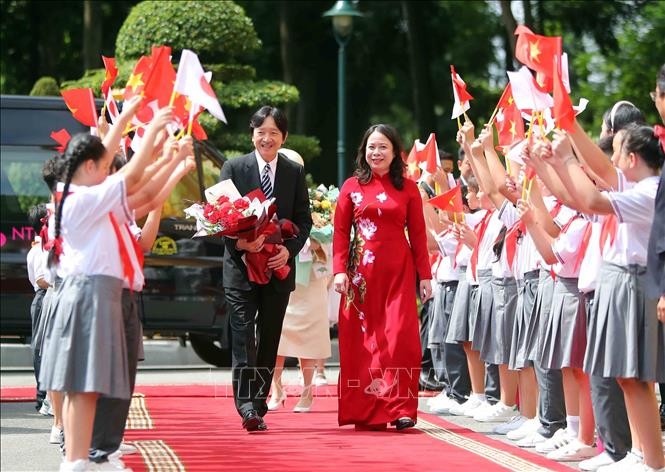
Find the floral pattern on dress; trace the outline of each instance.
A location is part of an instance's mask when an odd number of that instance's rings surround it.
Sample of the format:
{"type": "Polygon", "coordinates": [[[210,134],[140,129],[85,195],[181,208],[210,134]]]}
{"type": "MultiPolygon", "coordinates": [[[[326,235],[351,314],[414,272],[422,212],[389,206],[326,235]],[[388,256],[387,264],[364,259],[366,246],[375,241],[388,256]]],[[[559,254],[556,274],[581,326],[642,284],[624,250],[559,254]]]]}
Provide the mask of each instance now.
{"type": "Polygon", "coordinates": [[[375,257],[374,253],[370,250],[366,250],[363,255],[362,262],[362,264],[366,266],[366,265],[374,263],[375,259],[375,257]]]}
{"type": "Polygon", "coordinates": [[[377,230],[377,228],[374,222],[367,218],[358,218],[358,228],[361,233],[363,238],[367,240],[372,239],[377,230]]]}
{"type": "Polygon", "coordinates": [[[383,192],[379,194],[378,193],[377,197],[376,197],[379,202],[383,203],[387,200],[387,196],[385,192],[383,192]]]}
{"type": "Polygon", "coordinates": [[[363,198],[363,197],[362,193],[358,192],[351,192],[350,195],[350,197],[354,205],[357,206],[362,202],[363,198]]]}

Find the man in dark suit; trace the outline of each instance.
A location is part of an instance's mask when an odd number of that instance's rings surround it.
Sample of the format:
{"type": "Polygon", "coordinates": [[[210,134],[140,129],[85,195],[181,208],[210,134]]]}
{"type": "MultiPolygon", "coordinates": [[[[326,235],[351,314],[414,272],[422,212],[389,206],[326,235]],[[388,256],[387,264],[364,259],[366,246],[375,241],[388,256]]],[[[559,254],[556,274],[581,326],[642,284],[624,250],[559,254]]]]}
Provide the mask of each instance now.
{"type": "MultiPolygon", "coordinates": [[[[657,312],[660,321],[665,323],[665,241],[663,235],[665,231],[665,165],[661,170],[660,181],[655,200],[655,213],[649,243],[647,265],[648,283],[647,292],[648,296],[658,299],[657,312]]],[[[655,90],[651,95],[663,123],[665,125],[665,64],[662,64],[657,77],[655,90]]],[[[665,384],[660,383],[661,403],[660,410],[661,422],[661,429],[665,431],[665,384]]]]}
{"type": "Polygon", "coordinates": [[[223,282],[225,297],[230,314],[232,349],[232,380],[236,407],[242,418],[242,425],[248,431],[267,430],[263,417],[267,411],[266,400],[272,379],[283,320],[291,291],[295,290],[295,273],[294,258],[300,251],[308,237],[312,225],[304,168],[277,153],[287,137],[287,119],[283,112],[276,108],[264,106],[255,113],[249,121],[255,152],[227,161],[222,168],[220,180],[231,179],[242,196],[260,187],[269,199],[274,196],[278,217],[291,220],[300,230],[298,236],[279,245],[279,253],[268,260],[268,267],[275,270],[287,264],[292,268],[286,280],[278,280],[274,275],[266,286],[249,282],[245,265],[242,259],[243,252],[259,252],[263,248],[264,236],[254,241],[225,238],[225,250],[223,260],[223,282]]]}

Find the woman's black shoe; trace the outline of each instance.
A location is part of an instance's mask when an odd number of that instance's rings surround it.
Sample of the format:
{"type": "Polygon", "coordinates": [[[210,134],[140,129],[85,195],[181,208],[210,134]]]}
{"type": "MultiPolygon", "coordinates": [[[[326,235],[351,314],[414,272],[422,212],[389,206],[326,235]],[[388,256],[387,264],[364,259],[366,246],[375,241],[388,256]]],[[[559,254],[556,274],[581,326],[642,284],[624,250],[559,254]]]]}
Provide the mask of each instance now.
{"type": "Polygon", "coordinates": [[[395,426],[397,430],[401,430],[414,427],[415,423],[411,418],[405,417],[404,417],[390,423],[395,426]]]}

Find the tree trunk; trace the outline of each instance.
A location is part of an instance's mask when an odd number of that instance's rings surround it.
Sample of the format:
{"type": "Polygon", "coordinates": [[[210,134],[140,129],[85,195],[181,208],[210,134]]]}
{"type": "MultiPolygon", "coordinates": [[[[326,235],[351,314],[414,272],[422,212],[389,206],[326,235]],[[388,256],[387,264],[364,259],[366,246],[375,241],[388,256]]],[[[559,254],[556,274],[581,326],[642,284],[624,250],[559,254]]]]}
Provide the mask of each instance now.
{"type": "Polygon", "coordinates": [[[500,4],[501,8],[501,18],[506,30],[506,45],[505,49],[506,55],[506,65],[508,70],[513,70],[514,54],[516,43],[516,38],[514,32],[517,27],[517,23],[512,12],[509,0],[501,0],[500,4]]]}
{"type": "MultiPolygon", "coordinates": [[[[282,81],[288,84],[294,84],[293,58],[291,53],[292,49],[290,34],[290,14],[291,2],[288,0],[281,0],[279,4],[279,24],[280,46],[280,54],[282,69],[282,81]]],[[[288,120],[291,124],[292,129],[295,129],[293,105],[285,105],[285,111],[288,120]]]]}
{"type": "Polygon", "coordinates": [[[102,19],[100,7],[100,2],[93,0],[84,0],[83,4],[84,8],[83,15],[83,71],[95,68],[99,68],[101,63],[100,54],[102,42],[102,19]]]}
{"type": "Polygon", "coordinates": [[[418,134],[422,137],[431,132],[436,131],[436,121],[434,113],[432,88],[430,75],[429,56],[427,52],[427,42],[423,40],[423,33],[425,29],[425,23],[422,17],[422,8],[425,4],[402,0],[401,3],[403,15],[407,26],[407,33],[414,105],[416,122],[418,129],[418,134]]]}
{"type": "Polygon", "coordinates": [[[531,4],[531,0],[524,0],[522,1],[524,13],[524,24],[528,26],[529,28],[534,29],[535,27],[534,21],[531,4]]]}

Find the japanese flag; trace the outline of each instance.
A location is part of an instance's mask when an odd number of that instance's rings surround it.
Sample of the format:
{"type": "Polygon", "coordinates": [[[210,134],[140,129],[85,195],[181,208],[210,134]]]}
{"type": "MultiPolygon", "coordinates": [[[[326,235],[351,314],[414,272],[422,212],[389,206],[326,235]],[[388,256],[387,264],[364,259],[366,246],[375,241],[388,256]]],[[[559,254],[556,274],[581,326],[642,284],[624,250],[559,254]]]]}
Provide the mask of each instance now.
{"type": "Polygon", "coordinates": [[[201,65],[198,57],[194,52],[184,49],[182,52],[174,86],[174,90],[179,93],[186,96],[191,100],[193,104],[199,105],[206,109],[215,117],[226,123],[226,119],[218,100],[201,65]]]}

